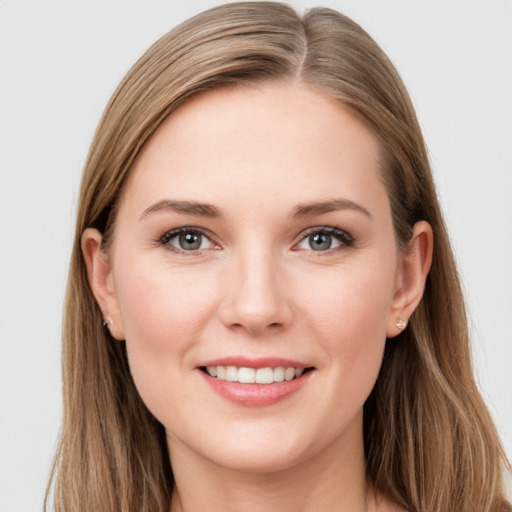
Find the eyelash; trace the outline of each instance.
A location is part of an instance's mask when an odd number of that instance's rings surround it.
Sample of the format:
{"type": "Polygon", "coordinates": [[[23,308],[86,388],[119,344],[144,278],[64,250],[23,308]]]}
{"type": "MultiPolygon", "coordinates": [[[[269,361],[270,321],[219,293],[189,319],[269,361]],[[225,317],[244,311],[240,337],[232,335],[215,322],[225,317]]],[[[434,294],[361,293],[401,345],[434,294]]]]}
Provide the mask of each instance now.
{"type": "Polygon", "coordinates": [[[317,235],[327,235],[338,240],[341,244],[337,247],[328,249],[324,251],[316,251],[312,249],[308,250],[318,256],[329,255],[337,251],[346,248],[354,247],[355,240],[353,236],[346,231],[341,229],[329,226],[323,226],[321,227],[315,227],[307,229],[302,235],[299,244],[305,241],[312,236],[317,235]]]}
{"type": "MultiPolygon", "coordinates": [[[[312,227],[303,232],[299,241],[293,246],[295,247],[307,240],[310,237],[316,235],[327,235],[338,240],[340,244],[339,246],[325,250],[317,251],[313,249],[308,250],[318,256],[329,255],[341,249],[353,247],[355,243],[354,237],[346,231],[341,229],[329,226],[322,226],[320,227],[312,227]]],[[[162,246],[175,253],[190,256],[196,255],[205,249],[187,250],[181,249],[169,243],[172,239],[181,235],[192,234],[200,235],[204,237],[213,245],[217,245],[212,236],[209,232],[201,228],[195,227],[182,227],[164,233],[156,242],[157,245],[162,246]]]]}
{"type": "Polygon", "coordinates": [[[215,241],[210,233],[200,228],[196,227],[182,227],[167,232],[163,235],[156,241],[158,245],[163,246],[167,249],[173,252],[178,254],[191,255],[196,255],[200,253],[202,249],[192,250],[184,250],[174,246],[169,243],[172,239],[177,237],[181,235],[192,234],[200,235],[204,237],[209,240],[211,244],[216,245],[215,241]]]}

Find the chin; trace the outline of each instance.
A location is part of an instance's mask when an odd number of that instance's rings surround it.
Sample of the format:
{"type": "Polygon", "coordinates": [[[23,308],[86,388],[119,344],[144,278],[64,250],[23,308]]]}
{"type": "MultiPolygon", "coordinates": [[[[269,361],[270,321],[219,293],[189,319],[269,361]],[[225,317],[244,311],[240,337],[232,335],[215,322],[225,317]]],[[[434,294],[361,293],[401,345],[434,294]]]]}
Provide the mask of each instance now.
{"type": "Polygon", "coordinates": [[[301,455],[297,449],[292,451],[277,450],[269,448],[255,450],[250,448],[242,450],[238,449],[233,453],[224,453],[220,456],[214,459],[210,459],[213,463],[226,469],[237,472],[251,474],[269,474],[289,470],[300,465],[308,457],[304,454],[301,455]]]}
{"type": "MultiPolygon", "coordinates": [[[[224,430],[219,426],[211,426],[209,434],[206,430],[200,438],[205,442],[197,443],[198,438],[189,438],[190,443],[187,447],[187,453],[193,452],[196,457],[225,470],[248,474],[267,474],[298,469],[314,459],[319,463],[322,459],[329,466],[333,452],[351,457],[356,452],[362,452],[362,423],[359,413],[352,421],[344,422],[330,428],[323,422],[316,424],[308,423],[306,416],[301,423],[296,417],[291,423],[283,419],[278,422],[249,422],[224,425],[224,430]],[[303,428],[297,428],[300,423],[303,428]]],[[[177,441],[175,437],[169,444],[179,449],[187,440],[177,441]]]]}

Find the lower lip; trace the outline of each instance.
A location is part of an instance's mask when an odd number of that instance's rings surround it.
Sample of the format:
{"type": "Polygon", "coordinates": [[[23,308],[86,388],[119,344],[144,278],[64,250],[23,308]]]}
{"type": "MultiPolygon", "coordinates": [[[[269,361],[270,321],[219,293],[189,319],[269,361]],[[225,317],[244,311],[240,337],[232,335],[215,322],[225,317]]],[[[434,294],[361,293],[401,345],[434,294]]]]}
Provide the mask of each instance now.
{"type": "Polygon", "coordinates": [[[200,370],[199,370],[210,387],[218,394],[234,403],[248,407],[261,407],[273,405],[299,391],[309,379],[312,371],[308,371],[300,377],[289,381],[285,381],[271,384],[244,384],[222,380],[212,377],[200,370]]]}

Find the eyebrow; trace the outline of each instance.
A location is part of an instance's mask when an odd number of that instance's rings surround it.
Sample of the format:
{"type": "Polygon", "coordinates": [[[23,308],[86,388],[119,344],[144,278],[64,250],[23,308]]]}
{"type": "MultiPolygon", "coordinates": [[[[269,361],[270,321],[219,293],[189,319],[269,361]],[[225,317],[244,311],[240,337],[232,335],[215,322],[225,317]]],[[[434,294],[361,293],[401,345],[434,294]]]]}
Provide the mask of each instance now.
{"type": "Polygon", "coordinates": [[[167,211],[190,215],[212,218],[217,218],[222,217],[221,211],[216,207],[210,204],[190,201],[161,200],[145,210],[139,220],[143,219],[150,214],[161,211],[167,211]]]}
{"type": "MultiPolygon", "coordinates": [[[[213,218],[220,218],[223,216],[221,210],[210,204],[191,201],[178,201],[165,199],[154,204],[145,210],[139,220],[143,219],[150,214],[161,211],[169,211],[189,215],[213,218]]],[[[357,211],[371,218],[370,214],[366,208],[350,200],[341,198],[326,201],[302,204],[297,205],[292,211],[291,216],[297,218],[323,214],[340,210],[350,210],[357,211]]]]}
{"type": "Polygon", "coordinates": [[[368,210],[362,206],[350,200],[342,198],[319,202],[303,204],[300,204],[292,210],[292,217],[303,217],[323,214],[340,210],[351,210],[359,212],[371,218],[371,216],[368,210]]]}

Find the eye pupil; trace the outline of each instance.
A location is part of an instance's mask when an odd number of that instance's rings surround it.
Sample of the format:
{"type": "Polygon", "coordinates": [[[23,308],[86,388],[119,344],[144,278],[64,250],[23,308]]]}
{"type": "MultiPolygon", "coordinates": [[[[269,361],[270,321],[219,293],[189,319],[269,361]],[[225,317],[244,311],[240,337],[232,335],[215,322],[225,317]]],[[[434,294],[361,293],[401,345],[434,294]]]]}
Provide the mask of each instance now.
{"type": "Polygon", "coordinates": [[[331,247],[331,235],[323,233],[317,233],[310,236],[309,240],[311,248],[316,251],[326,250],[331,247]]]}
{"type": "Polygon", "coordinates": [[[179,235],[179,244],[182,249],[187,250],[197,250],[201,247],[202,235],[199,233],[187,233],[179,235]]]}

